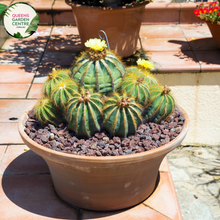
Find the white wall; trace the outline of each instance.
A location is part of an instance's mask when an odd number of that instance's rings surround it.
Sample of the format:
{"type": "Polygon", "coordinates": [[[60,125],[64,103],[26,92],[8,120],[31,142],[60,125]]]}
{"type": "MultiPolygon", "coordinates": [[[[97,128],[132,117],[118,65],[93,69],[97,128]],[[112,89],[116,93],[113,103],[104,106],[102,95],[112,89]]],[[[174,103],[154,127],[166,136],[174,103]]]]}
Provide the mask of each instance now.
{"type": "Polygon", "coordinates": [[[181,107],[185,109],[188,114],[190,118],[190,128],[188,133],[183,143],[181,144],[188,145],[209,145],[213,146],[220,145],[220,73],[212,73],[171,73],[159,74],[161,73],[154,74],[161,84],[165,84],[171,88],[176,101],[181,107]]]}

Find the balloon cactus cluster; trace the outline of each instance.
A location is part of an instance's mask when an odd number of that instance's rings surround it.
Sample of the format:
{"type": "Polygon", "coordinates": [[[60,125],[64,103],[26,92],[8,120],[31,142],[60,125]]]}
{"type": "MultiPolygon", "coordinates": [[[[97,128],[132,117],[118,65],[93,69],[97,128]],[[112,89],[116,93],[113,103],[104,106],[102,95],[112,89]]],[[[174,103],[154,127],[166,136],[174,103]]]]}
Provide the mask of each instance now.
{"type": "Polygon", "coordinates": [[[137,66],[131,66],[126,68],[119,58],[112,52],[107,50],[105,42],[98,39],[91,39],[84,44],[89,48],[87,51],[82,52],[80,56],[76,59],[71,69],[53,69],[43,86],[44,98],[39,99],[35,107],[35,116],[42,125],[53,124],[57,126],[62,122],[66,121],[70,130],[74,131],[77,136],[82,137],[90,137],[95,133],[105,129],[110,135],[114,136],[125,137],[130,134],[135,134],[138,127],[143,121],[155,122],[159,122],[166,119],[173,111],[175,107],[175,103],[174,99],[170,93],[170,89],[166,86],[161,86],[150,72],[153,68],[152,62],[140,59],[137,62],[137,66]]]}
{"type": "Polygon", "coordinates": [[[210,21],[212,23],[218,23],[216,24],[220,25],[220,1],[218,2],[210,2],[204,3],[204,2],[197,6],[197,7],[194,11],[195,16],[196,16],[201,19],[206,21],[210,21]]]}

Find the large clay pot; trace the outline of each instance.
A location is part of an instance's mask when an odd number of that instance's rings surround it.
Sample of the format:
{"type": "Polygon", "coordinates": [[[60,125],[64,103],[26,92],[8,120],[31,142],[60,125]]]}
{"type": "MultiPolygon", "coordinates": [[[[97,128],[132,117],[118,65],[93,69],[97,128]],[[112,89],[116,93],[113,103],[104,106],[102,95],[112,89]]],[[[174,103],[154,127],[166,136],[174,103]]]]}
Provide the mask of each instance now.
{"type": "Polygon", "coordinates": [[[33,151],[45,160],[49,167],[56,192],[61,198],[72,205],[86,209],[104,211],[121,209],[133,206],[143,201],[152,193],[155,188],[158,175],[159,167],[164,157],[181,143],[187,133],[189,125],[189,119],[185,111],[180,108],[182,113],[185,118],[185,122],[182,131],[174,140],[167,144],[151,151],[130,155],[102,157],[74,155],[55,151],[42,146],[30,139],[24,131],[24,125],[27,118],[27,113],[30,108],[22,114],[19,120],[19,132],[25,144],[33,151]]]}
{"type": "MultiPolygon", "coordinates": [[[[145,9],[145,5],[150,2],[146,2],[132,7],[119,7],[108,9],[100,7],[92,7],[73,4],[66,0],[67,4],[71,5],[78,29],[83,47],[86,49],[84,44],[88,39],[93,38],[99,38],[98,34],[100,30],[104,30],[107,35],[110,45],[110,49],[115,51],[119,56],[126,57],[132,55],[136,52],[138,38],[141,24],[142,20],[142,16],[145,9]]],[[[101,37],[104,37],[103,33],[101,37]]]]}
{"type": "Polygon", "coordinates": [[[220,50],[220,25],[218,25],[215,23],[212,24],[210,21],[206,21],[207,24],[209,28],[214,40],[219,48],[220,50]]]}

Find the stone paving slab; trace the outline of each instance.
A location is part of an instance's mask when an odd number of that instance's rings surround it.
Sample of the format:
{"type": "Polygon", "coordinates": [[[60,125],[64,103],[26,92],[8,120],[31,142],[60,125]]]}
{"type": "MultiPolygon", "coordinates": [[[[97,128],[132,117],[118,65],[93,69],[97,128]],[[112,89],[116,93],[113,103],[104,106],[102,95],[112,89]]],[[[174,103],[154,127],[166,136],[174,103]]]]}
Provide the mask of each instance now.
{"type": "Polygon", "coordinates": [[[181,210],[183,218],[183,220],[216,220],[220,219],[220,147],[197,147],[190,146],[186,147],[181,147],[176,149],[168,154],[168,159],[172,176],[173,178],[181,210]]]}

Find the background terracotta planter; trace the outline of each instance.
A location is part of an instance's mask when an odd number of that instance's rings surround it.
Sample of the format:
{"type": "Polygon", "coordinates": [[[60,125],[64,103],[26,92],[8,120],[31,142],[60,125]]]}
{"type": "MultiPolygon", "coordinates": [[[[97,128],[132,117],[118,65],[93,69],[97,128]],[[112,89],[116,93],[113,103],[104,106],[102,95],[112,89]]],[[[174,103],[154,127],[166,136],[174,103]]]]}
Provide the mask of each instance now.
{"type": "Polygon", "coordinates": [[[207,24],[209,28],[214,40],[215,40],[216,43],[220,50],[220,25],[215,24],[217,23],[212,24],[210,21],[206,21],[207,24]]]}
{"type": "Polygon", "coordinates": [[[104,211],[121,209],[133,206],[145,200],[153,191],[155,187],[158,174],[159,167],[164,157],[181,143],[187,133],[189,125],[189,119],[185,111],[180,108],[186,120],[182,131],[178,137],[169,143],[156,149],[146,152],[130,155],[107,157],[95,157],[81,156],[62,153],[41,146],[29,138],[24,131],[24,125],[27,118],[27,113],[30,108],[23,113],[19,120],[19,132],[25,144],[32,150],[46,161],[49,167],[56,192],[62,199],[71,204],[85,209],[98,210],[104,211]]]}
{"type": "MultiPolygon", "coordinates": [[[[66,1],[67,4],[71,4],[73,12],[76,21],[82,44],[85,50],[84,42],[91,38],[99,38],[98,31],[102,30],[106,32],[109,42],[111,50],[115,50],[118,55],[124,57],[130,56],[135,53],[141,24],[142,20],[142,16],[145,9],[145,5],[149,3],[148,2],[132,7],[125,8],[121,7],[113,8],[111,10],[100,7],[93,7],[77,5],[72,4],[66,1]]],[[[105,36],[102,34],[103,38],[105,36]]]]}

